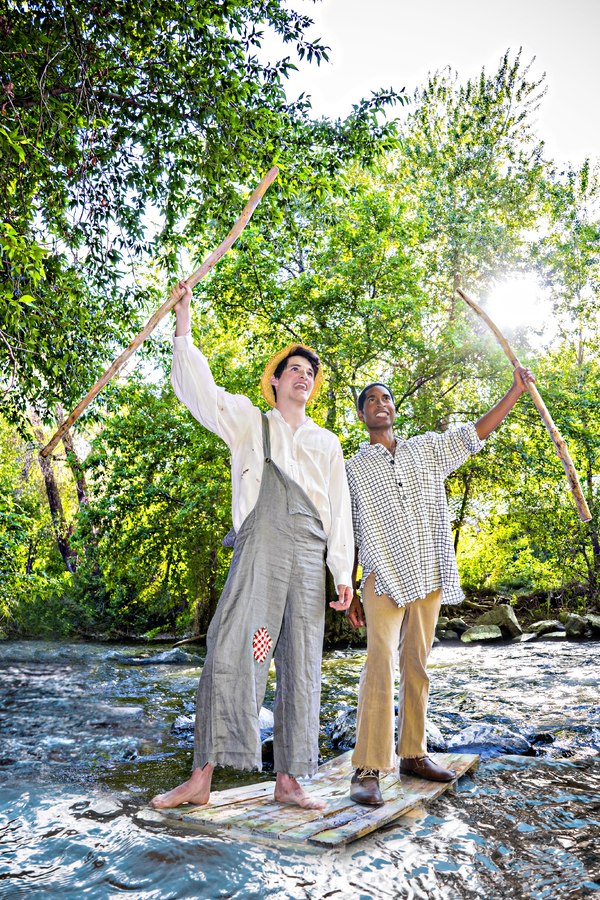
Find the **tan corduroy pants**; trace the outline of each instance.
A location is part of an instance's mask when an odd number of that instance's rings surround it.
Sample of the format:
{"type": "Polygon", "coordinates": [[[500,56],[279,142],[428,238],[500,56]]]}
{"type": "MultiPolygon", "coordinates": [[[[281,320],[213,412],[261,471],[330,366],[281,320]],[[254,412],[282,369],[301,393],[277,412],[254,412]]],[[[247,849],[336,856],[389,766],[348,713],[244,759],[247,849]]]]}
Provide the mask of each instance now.
{"type": "Polygon", "coordinates": [[[389,772],[395,769],[394,744],[394,683],[397,657],[399,666],[398,736],[396,750],[398,756],[411,758],[427,754],[425,729],[429,684],[427,672],[427,659],[432,646],[441,603],[442,590],[438,589],[404,607],[398,607],[388,595],[375,595],[375,575],[371,573],[364,584],[362,595],[367,624],[367,659],[360,678],[356,732],[357,738],[352,760],[353,768],[371,768],[389,772]]]}

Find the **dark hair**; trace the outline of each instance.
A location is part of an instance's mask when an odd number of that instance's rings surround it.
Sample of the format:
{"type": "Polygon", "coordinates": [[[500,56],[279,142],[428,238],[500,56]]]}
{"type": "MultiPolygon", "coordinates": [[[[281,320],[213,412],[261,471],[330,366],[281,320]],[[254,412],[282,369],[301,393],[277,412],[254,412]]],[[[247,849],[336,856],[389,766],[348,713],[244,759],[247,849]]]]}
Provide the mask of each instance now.
{"type": "Polygon", "coordinates": [[[363,411],[367,393],[369,389],[375,386],[379,386],[383,388],[388,391],[392,399],[392,401],[395,405],[394,395],[389,386],[381,382],[374,382],[370,383],[363,388],[358,397],[357,404],[358,409],[361,413],[363,411]]]}
{"type": "Polygon", "coordinates": [[[311,364],[314,376],[317,375],[320,365],[319,357],[311,351],[301,346],[292,349],[284,359],[279,362],[273,373],[274,377],[279,379],[286,368],[288,359],[293,356],[300,356],[308,360],[311,364]]]}

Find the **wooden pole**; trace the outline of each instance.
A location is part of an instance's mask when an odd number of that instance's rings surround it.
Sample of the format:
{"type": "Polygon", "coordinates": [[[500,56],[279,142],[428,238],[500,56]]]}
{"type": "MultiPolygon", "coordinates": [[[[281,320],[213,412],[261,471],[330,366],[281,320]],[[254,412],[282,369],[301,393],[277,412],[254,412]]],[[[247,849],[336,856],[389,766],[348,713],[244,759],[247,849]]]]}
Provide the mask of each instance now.
{"type": "MultiPolygon", "coordinates": [[[[581,488],[578,476],[568,450],[566,443],[554,422],[535,384],[527,382],[526,387],[550,435],[562,464],[581,519],[584,523],[590,521],[592,517],[581,488]]],[[[514,367],[519,367],[520,363],[504,336],[487,314],[479,305],[460,288],[457,288],[457,293],[483,320],[494,334],[503,350],[514,367]]]]}
{"type": "MultiPolygon", "coordinates": [[[[105,371],[101,377],[63,422],[46,446],[39,452],[43,459],[49,455],[65,433],[113,376],[125,363],[173,307],[181,297],[176,287],[167,299],[148,321],[143,329],[122,353],[105,371]]],[[[192,289],[214,266],[232,246],[246,226],[265,193],[278,174],[279,169],[274,165],[258,184],[231,230],[219,246],[206,258],[201,267],[188,277],[186,283],[192,289]]]]}

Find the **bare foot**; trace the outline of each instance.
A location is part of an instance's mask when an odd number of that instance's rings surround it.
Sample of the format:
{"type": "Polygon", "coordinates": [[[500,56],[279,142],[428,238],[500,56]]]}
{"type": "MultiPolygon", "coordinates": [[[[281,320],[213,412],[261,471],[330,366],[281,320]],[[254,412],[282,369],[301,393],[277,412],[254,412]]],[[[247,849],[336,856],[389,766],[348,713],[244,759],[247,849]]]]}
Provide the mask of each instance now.
{"type": "Polygon", "coordinates": [[[322,800],[310,797],[303,789],[294,776],[282,773],[277,773],[274,795],[274,799],[279,802],[299,806],[306,809],[311,809],[320,810],[325,809],[326,803],[322,800]]]}
{"type": "Polygon", "coordinates": [[[207,763],[204,767],[194,769],[190,779],[169,792],[157,795],[151,800],[149,805],[157,809],[170,809],[185,803],[196,805],[203,805],[209,802],[211,783],[214,766],[207,763]]]}

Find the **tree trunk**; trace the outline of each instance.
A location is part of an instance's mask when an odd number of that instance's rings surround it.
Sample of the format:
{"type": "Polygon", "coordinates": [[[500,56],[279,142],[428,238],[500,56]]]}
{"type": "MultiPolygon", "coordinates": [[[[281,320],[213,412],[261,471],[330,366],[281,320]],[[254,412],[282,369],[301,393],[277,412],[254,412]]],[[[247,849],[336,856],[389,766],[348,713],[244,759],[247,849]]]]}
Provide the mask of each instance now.
{"type": "Polygon", "coordinates": [[[207,592],[205,596],[197,600],[194,622],[194,631],[196,635],[205,634],[216,609],[219,600],[220,594],[216,586],[216,576],[218,564],[218,550],[215,546],[210,549],[209,562],[209,574],[207,582],[207,592]]]}
{"type": "MultiPolygon", "coordinates": [[[[88,502],[87,489],[83,464],[79,458],[75,449],[71,430],[69,428],[62,437],[62,442],[66,452],[66,457],[67,463],[73,475],[75,482],[79,506],[88,502]]],[[[57,422],[60,427],[65,415],[63,408],[59,405],[57,408],[57,422]]]]}
{"type": "Polygon", "coordinates": [[[472,473],[469,472],[461,476],[464,484],[464,491],[458,518],[457,517],[454,540],[454,550],[456,554],[459,545],[460,533],[465,517],[469,496],[472,477],[472,473]]]}
{"type": "MultiPolygon", "coordinates": [[[[598,532],[598,527],[596,518],[595,517],[590,521],[589,526],[593,555],[593,563],[590,569],[590,578],[591,586],[595,593],[600,583],[600,540],[598,532]]],[[[594,513],[593,490],[593,480],[594,474],[591,465],[588,463],[586,478],[592,513],[594,513]]]]}
{"type": "MultiPolygon", "coordinates": [[[[55,476],[51,458],[44,458],[38,454],[38,459],[45,484],[50,513],[56,542],[68,572],[74,572],[76,567],[74,551],[70,548],[69,537],[69,529],[66,522],[58,485],[55,476]]],[[[29,414],[36,439],[43,445],[44,437],[42,426],[39,416],[31,409],[29,414]]]]}
{"type": "Polygon", "coordinates": [[[327,392],[328,400],[328,406],[325,425],[326,428],[331,431],[335,431],[337,416],[337,408],[334,389],[330,387],[327,392]]]}
{"type": "Polygon", "coordinates": [[[28,547],[28,554],[25,571],[27,575],[31,574],[35,557],[35,553],[37,546],[37,540],[35,543],[33,539],[30,539],[28,547]]]}

